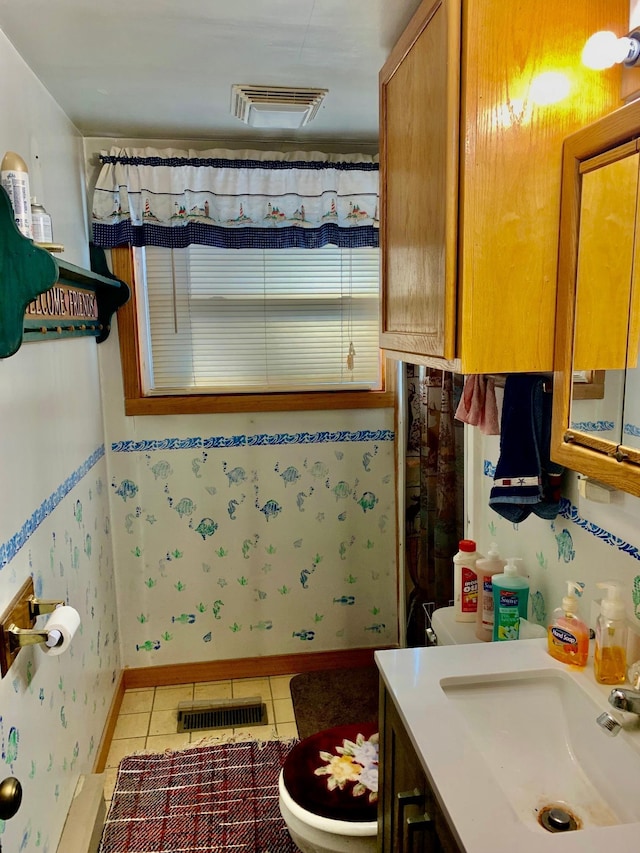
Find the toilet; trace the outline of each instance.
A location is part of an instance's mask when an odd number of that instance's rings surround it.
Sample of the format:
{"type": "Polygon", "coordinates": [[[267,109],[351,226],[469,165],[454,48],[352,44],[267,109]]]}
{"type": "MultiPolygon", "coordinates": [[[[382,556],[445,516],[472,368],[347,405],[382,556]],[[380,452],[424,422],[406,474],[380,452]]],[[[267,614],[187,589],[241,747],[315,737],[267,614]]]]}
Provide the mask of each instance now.
{"type": "Polygon", "coordinates": [[[304,739],[293,747],[286,759],[279,778],[279,803],[280,811],[292,839],[302,853],[374,853],[377,843],[378,728],[376,721],[363,724],[350,724],[324,730],[304,739]]]}
{"type": "MultiPolygon", "coordinates": [[[[321,771],[330,765],[320,755],[339,757],[344,744],[356,744],[359,735],[364,744],[374,737],[377,746],[378,724],[374,723],[340,726],[317,733],[299,742],[288,755],[279,778],[279,808],[292,839],[302,853],[374,853],[377,845],[377,796],[370,801],[366,791],[358,796],[353,795],[354,783],[346,783],[341,791],[339,785],[330,792],[326,783],[330,775],[321,771]]],[[[435,610],[430,621],[439,645],[483,642],[475,636],[475,623],[460,623],[455,620],[454,606],[435,610]]],[[[374,788],[377,794],[377,763],[374,788]]]]}

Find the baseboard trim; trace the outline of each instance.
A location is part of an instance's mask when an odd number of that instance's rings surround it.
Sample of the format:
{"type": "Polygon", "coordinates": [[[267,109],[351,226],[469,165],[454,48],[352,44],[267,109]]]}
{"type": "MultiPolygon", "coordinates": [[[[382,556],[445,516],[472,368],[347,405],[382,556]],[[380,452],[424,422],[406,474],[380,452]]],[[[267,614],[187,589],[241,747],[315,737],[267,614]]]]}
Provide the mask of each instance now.
{"type": "Polygon", "coordinates": [[[373,662],[374,649],[341,649],[336,651],[324,652],[309,652],[291,655],[273,655],[265,657],[245,658],[235,658],[228,660],[207,661],[200,663],[185,663],[143,667],[123,670],[124,690],[130,690],[143,687],[161,687],[171,684],[186,684],[203,681],[223,681],[229,678],[256,678],[302,672],[311,672],[318,669],[337,669],[350,666],[365,666],[373,662]]]}
{"type": "Polygon", "coordinates": [[[258,677],[264,677],[346,667],[363,666],[373,663],[375,648],[367,648],[246,658],[139,668],[128,668],[123,671],[125,689],[130,689],[187,683],[258,677]]]}
{"type": "Polygon", "coordinates": [[[104,771],[108,754],[124,696],[125,688],[124,670],[119,675],[114,693],[105,724],[94,764],[93,773],[98,774],[104,771]]]}
{"type": "MultiPolygon", "coordinates": [[[[236,659],[135,668],[127,668],[121,671],[104,729],[94,766],[94,773],[100,773],[104,771],[108,754],[125,690],[191,683],[294,674],[320,670],[365,666],[373,663],[376,648],[365,648],[236,659]]],[[[397,648],[397,646],[388,646],[383,648],[397,648]]]]}

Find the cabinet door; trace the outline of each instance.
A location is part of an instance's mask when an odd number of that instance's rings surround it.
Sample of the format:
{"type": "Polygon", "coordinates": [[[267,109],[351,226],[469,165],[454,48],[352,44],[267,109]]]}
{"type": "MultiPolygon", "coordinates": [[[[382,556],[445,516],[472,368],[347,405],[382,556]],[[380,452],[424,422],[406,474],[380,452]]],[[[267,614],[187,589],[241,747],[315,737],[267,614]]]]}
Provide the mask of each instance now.
{"type": "Polygon", "coordinates": [[[382,251],[381,342],[382,348],[451,359],[455,357],[456,299],[456,266],[457,168],[460,12],[459,0],[424,0],[382,70],[380,76],[381,243],[382,251]]]}
{"type": "Polygon", "coordinates": [[[627,356],[627,336],[631,299],[637,184],[639,157],[633,142],[601,157],[593,158],[582,165],[579,239],[577,254],[576,292],[574,316],[573,371],[579,373],[594,370],[605,371],[604,394],[601,400],[577,400],[572,392],[570,419],[570,430],[575,440],[613,454],[622,440],[622,414],[627,356]]]}
{"type": "Polygon", "coordinates": [[[562,144],[566,136],[619,105],[619,69],[595,73],[582,65],[579,56],[588,37],[597,30],[624,27],[628,19],[628,2],[588,0],[580,3],[580,16],[573,5],[552,0],[539,0],[534,6],[501,0],[466,0],[464,6],[460,191],[460,264],[458,278],[460,306],[460,357],[467,373],[549,371],[553,363],[562,144]],[[529,26],[534,8],[535,26],[529,26]]]}
{"type": "Polygon", "coordinates": [[[378,843],[379,853],[459,853],[459,848],[443,815],[438,807],[414,749],[392,700],[382,687],[380,711],[381,729],[379,777],[379,820],[378,843]]]}
{"type": "Polygon", "coordinates": [[[565,145],[558,285],[558,307],[552,443],[552,458],[568,467],[633,494],[640,495],[640,451],[635,438],[640,417],[636,401],[639,395],[637,373],[640,288],[637,283],[640,242],[638,238],[638,184],[640,164],[637,135],[640,124],[640,104],[636,101],[569,138],[565,145]],[[599,400],[579,400],[573,392],[573,371],[604,370],[604,397],[599,400]]]}
{"type": "Polygon", "coordinates": [[[580,64],[580,54],[589,35],[599,30],[623,30],[628,21],[628,0],[584,0],[577,16],[571,4],[548,0],[536,3],[533,28],[530,4],[500,0],[424,0],[380,73],[381,245],[382,249],[381,346],[390,357],[464,373],[551,371],[553,362],[561,156],[564,137],[620,105],[620,68],[595,73],[580,64]]]}

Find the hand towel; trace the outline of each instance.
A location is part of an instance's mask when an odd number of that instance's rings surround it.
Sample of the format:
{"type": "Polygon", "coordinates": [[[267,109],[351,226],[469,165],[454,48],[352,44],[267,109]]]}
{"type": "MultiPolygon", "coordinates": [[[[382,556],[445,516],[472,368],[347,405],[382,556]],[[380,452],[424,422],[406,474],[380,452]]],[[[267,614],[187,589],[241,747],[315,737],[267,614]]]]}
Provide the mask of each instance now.
{"type": "Polygon", "coordinates": [[[489,504],[496,512],[514,523],[521,522],[533,512],[542,518],[552,519],[557,516],[561,496],[560,487],[563,468],[550,460],[550,446],[552,394],[545,391],[543,376],[532,374],[510,374],[506,378],[501,423],[500,454],[490,495],[489,504]]]}
{"type": "Polygon", "coordinates": [[[495,392],[495,383],[493,378],[472,374],[466,377],[461,397],[454,416],[457,419],[473,426],[478,426],[481,432],[488,435],[496,435],[500,433],[500,429],[495,392]]]}

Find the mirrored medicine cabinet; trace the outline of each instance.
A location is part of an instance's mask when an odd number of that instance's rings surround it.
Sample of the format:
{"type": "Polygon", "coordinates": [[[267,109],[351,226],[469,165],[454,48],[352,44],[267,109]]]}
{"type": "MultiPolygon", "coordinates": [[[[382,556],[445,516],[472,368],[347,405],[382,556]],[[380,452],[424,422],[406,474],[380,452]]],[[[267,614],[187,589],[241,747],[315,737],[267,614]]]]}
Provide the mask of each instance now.
{"type": "Polygon", "coordinates": [[[640,344],[640,193],[640,102],[632,102],[565,139],[563,159],[554,376],[554,399],[551,456],[557,462],[626,492],[640,496],[640,365],[637,357],[640,344]],[[584,392],[588,385],[597,385],[597,393],[584,392]]]}

